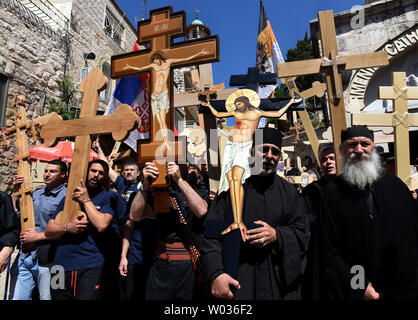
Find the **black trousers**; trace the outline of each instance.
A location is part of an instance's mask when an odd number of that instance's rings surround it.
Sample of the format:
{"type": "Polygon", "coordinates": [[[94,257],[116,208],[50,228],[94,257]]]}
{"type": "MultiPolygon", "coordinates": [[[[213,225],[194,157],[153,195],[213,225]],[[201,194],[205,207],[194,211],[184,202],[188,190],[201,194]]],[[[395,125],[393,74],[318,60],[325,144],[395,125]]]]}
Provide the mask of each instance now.
{"type": "Polygon", "coordinates": [[[101,298],[102,272],[102,268],[92,268],[88,269],[72,271],[65,272],[65,287],[56,289],[51,288],[51,296],[52,300],[100,300],[101,298]]]}
{"type": "Polygon", "coordinates": [[[150,267],[149,265],[141,264],[128,264],[128,269],[127,275],[125,279],[125,284],[126,300],[145,300],[145,293],[146,283],[150,267]]]}
{"type": "Polygon", "coordinates": [[[190,260],[170,261],[162,259],[157,259],[151,267],[148,277],[146,287],[146,293],[145,300],[193,300],[193,291],[195,283],[195,274],[190,260]]]}

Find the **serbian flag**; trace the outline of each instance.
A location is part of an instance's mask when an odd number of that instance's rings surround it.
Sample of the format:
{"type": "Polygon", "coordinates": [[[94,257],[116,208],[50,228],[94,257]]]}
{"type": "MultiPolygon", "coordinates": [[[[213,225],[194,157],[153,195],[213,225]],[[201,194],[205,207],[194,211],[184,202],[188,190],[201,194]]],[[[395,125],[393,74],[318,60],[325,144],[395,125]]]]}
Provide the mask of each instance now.
{"type": "MultiPolygon", "coordinates": [[[[260,0],[260,13],[258,35],[257,43],[256,64],[263,72],[277,73],[277,63],[283,63],[284,61],[281,51],[265,11],[262,0],[260,0]]],[[[278,84],[274,85],[268,85],[260,86],[258,93],[261,98],[266,98],[273,97],[274,91],[278,84]]],[[[266,124],[266,118],[260,119],[259,127],[264,127],[266,124]]]]}
{"type": "MultiPolygon", "coordinates": [[[[142,75],[124,78],[120,79],[105,112],[106,115],[115,113],[116,109],[122,104],[130,105],[140,118],[139,124],[135,131],[133,130],[124,142],[137,153],[137,140],[149,138],[150,124],[150,105],[149,78],[149,74],[142,75]]],[[[136,41],[132,51],[138,51],[139,49],[137,42],[136,41]]]]}

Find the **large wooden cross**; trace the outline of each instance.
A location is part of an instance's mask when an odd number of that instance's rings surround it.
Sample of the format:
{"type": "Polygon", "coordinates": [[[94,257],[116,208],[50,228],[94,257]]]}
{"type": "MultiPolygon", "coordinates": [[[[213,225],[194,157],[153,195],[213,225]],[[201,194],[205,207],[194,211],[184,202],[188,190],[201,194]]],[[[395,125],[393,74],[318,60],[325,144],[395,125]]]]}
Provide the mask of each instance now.
{"type": "MultiPolygon", "coordinates": [[[[230,80],[230,86],[243,86],[256,92],[261,85],[277,84],[277,80],[274,73],[262,73],[258,67],[248,68],[248,75],[231,75],[230,80]]],[[[261,98],[259,109],[266,111],[275,111],[279,110],[287,104],[291,100],[261,98]]],[[[217,99],[219,100],[210,100],[211,105],[218,111],[222,112],[226,112],[225,104],[226,100],[217,99]]],[[[198,98],[202,101],[207,101],[209,97],[213,97],[209,89],[201,92],[198,98]]],[[[300,103],[296,104],[296,103],[289,107],[288,111],[293,110],[302,109],[300,103]]],[[[202,114],[211,113],[208,108],[200,106],[199,111],[202,114]]]]}
{"type": "Polygon", "coordinates": [[[23,232],[30,228],[35,228],[34,210],[33,206],[32,189],[32,185],[30,177],[30,170],[29,157],[27,129],[30,129],[33,140],[36,142],[37,138],[36,127],[43,125],[49,121],[54,120],[56,121],[62,119],[57,113],[51,113],[33,120],[26,120],[25,100],[25,96],[18,96],[11,105],[16,108],[14,118],[15,122],[15,126],[3,130],[3,147],[6,147],[5,138],[14,134],[16,135],[16,155],[12,162],[17,162],[17,174],[24,177],[24,182],[19,186],[19,190],[13,194],[18,198],[19,202],[21,224],[21,228],[23,232]]]}
{"type": "Polygon", "coordinates": [[[277,64],[278,77],[282,78],[313,74],[324,73],[326,77],[327,90],[331,116],[332,127],[334,148],[336,156],[337,172],[341,172],[340,156],[339,145],[341,141],[340,132],[347,127],[343,93],[343,87],[340,73],[344,70],[349,70],[388,65],[388,56],[386,51],[368,53],[339,57],[333,11],[319,11],[318,16],[321,37],[322,53],[322,58],[277,64]]]}
{"type": "MultiPolygon", "coordinates": [[[[295,82],[295,78],[287,78],[283,81],[288,88],[290,96],[298,95],[305,99],[312,98],[310,97],[316,96],[320,98],[324,95],[326,89],[326,85],[317,81],[312,84],[312,87],[302,92],[300,92],[295,82]]],[[[302,122],[303,127],[304,127],[310,143],[314,154],[318,164],[320,163],[318,151],[319,149],[319,140],[316,134],[311,121],[308,113],[306,109],[298,110],[297,113],[302,122]]],[[[296,113],[293,118],[296,119],[296,113]]],[[[298,141],[296,138],[296,142],[298,141]]]]}
{"type": "Polygon", "coordinates": [[[253,67],[248,69],[247,75],[231,75],[230,80],[229,86],[243,86],[256,92],[258,92],[260,85],[273,85],[277,84],[277,79],[275,73],[271,73],[261,72],[260,67],[253,67]]]}
{"type": "Polygon", "coordinates": [[[392,75],[392,86],[384,87],[379,87],[378,95],[380,99],[387,99],[393,101],[393,108],[394,112],[388,114],[384,113],[380,114],[352,113],[352,121],[353,125],[381,126],[390,126],[394,127],[395,135],[395,153],[396,175],[411,188],[418,189],[418,177],[410,177],[410,162],[409,139],[409,127],[418,127],[418,114],[412,114],[408,113],[408,100],[418,100],[418,87],[407,87],[406,80],[406,72],[394,72],[392,75]]]}
{"type": "Polygon", "coordinates": [[[120,141],[126,139],[130,132],[138,126],[139,118],[129,105],[124,104],[119,107],[114,114],[110,115],[96,117],[97,108],[100,91],[106,88],[108,83],[108,79],[99,69],[95,68],[89,72],[88,76],[80,83],[80,90],[83,94],[82,106],[80,113],[80,119],[61,121],[51,121],[42,127],[40,134],[47,146],[51,146],[55,144],[58,138],[71,137],[75,137],[75,143],[70,173],[67,188],[67,194],[65,199],[64,210],[57,215],[56,219],[56,223],[63,224],[72,220],[81,210],[78,202],[72,200],[72,196],[74,189],[80,185],[80,180],[85,181],[91,144],[91,140],[90,135],[105,134],[112,134],[113,140],[120,141]]]}
{"type": "Polygon", "coordinates": [[[186,159],[186,142],[173,142],[167,131],[173,128],[173,89],[172,69],[176,67],[183,67],[189,65],[196,65],[219,61],[219,41],[217,36],[213,36],[174,43],[174,39],[185,35],[185,27],[186,17],[184,11],[173,13],[172,6],[162,8],[150,11],[150,19],[138,22],[138,43],[146,45],[149,49],[133,52],[112,57],[112,78],[118,78],[136,75],[142,72],[151,72],[151,124],[150,141],[146,143],[140,142],[138,148],[138,162],[143,163],[149,161],[154,161],[160,173],[158,178],[153,185],[153,189],[158,188],[163,192],[156,192],[156,211],[163,212],[168,212],[168,201],[163,200],[167,197],[166,191],[168,186],[165,179],[166,173],[166,158],[177,158],[186,159]],[[158,137],[158,132],[163,133],[158,137]],[[158,206],[164,203],[163,207],[158,206]]]}

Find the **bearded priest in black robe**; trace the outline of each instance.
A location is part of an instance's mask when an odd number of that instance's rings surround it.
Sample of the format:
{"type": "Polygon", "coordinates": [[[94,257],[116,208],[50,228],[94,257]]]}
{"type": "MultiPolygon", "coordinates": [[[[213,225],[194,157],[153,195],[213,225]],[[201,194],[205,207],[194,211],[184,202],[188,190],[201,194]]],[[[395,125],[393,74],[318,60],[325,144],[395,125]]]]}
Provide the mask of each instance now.
{"type": "Polygon", "coordinates": [[[306,263],[306,253],[308,242],[308,225],[303,202],[296,188],[276,174],[276,168],[281,154],[282,134],[277,130],[272,128],[256,129],[253,139],[252,155],[255,159],[254,174],[245,181],[244,188],[245,192],[244,199],[243,222],[247,226],[248,232],[243,243],[239,232],[235,230],[223,236],[220,234],[233,220],[229,193],[224,192],[216,197],[209,210],[205,224],[205,230],[200,245],[204,274],[210,286],[212,295],[217,298],[243,300],[265,300],[300,299],[300,287],[303,270],[306,263]],[[262,133],[262,141],[256,136],[262,133]],[[257,165],[260,170],[256,171],[257,165]]]}
{"type": "Polygon", "coordinates": [[[384,173],[379,157],[375,149],[373,132],[362,126],[354,126],[341,132],[341,141],[342,173],[335,180],[328,183],[322,193],[320,216],[320,238],[322,243],[319,247],[322,251],[328,298],[335,300],[353,300],[412,299],[416,295],[417,281],[417,211],[411,193],[403,182],[397,177],[384,173]]]}

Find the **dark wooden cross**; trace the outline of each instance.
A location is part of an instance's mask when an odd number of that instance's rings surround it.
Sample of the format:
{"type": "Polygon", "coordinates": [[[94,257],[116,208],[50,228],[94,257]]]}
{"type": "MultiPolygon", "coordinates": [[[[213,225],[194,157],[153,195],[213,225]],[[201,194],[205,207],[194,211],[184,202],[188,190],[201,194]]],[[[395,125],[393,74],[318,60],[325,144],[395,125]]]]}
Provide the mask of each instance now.
{"type": "Polygon", "coordinates": [[[50,121],[42,127],[40,134],[47,146],[55,145],[59,138],[70,137],[75,137],[75,142],[70,173],[67,186],[67,192],[64,205],[64,209],[58,214],[55,220],[57,224],[63,224],[71,221],[81,210],[78,202],[72,200],[72,196],[74,189],[80,185],[80,180],[85,181],[87,170],[91,144],[91,139],[90,135],[105,134],[112,134],[113,139],[117,141],[121,141],[127,138],[130,132],[138,126],[139,118],[129,105],[124,104],[118,107],[115,113],[111,115],[101,116],[96,116],[97,109],[100,91],[107,87],[108,82],[108,78],[104,76],[100,69],[95,68],[89,72],[88,76],[84,78],[80,85],[80,91],[83,92],[83,99],[80,114],[80,119],[61,121],[50,121]]]}
{"type": "Polygon", "coordinates": [[[151,124],[150,141],[144,143],[140,140],[138,148],[138,162],[143,163],[149,161],[154,161],[159,170],[160,174],[157,181],[153,184],[153,188],[162,191],[156,193],[155,210],[159,212],[168,212],[167,183],[165,179],[166,173],[166,157],[186,159],[186,142],[176,141],[171,138],[169,142],[165,141],[165,148],[161,148],[162,140],[170,138],[162,134],[163,139],[157,139],[157,132],[164,127],[168,129],[173,129],[173,84],[172,69],[189,65],[196,65],[219,61],[219,43],[218,36],[213,36],[174,43],[174,39],[185,35],[185,28],[186,16],[184,11],[173,13],[172,6],[162,8],[150,11],[150,19],[138,22],[138,43],[145,45],[147,49],[112,57],[112,78],[121,78],[136,75],[142,72],[151,72],[150,82],[151,86],[151,124]],[[162,100],[168,95],[169,106],[167,112],[161,112],[161,104],[159,108],[153,106],[158,104],[157,100],[162,100]],[[163,122],[156,116],[164,117],[163,122]],[[158,152],[162,156],[157,159],[158,152]],[[158,109],[159,116],[155,114],[158,109]],[[165,207],[160,207],[161,203],[165,207]]]}
{"type": "MultiPolygon", "coordinates": [[[[230,86],[238,86],[247,88],[252,90],[258,93],[258,88],[262,85],[268,85],[277,83],[277,77],[275,73],[262,73],[258,66],[252,68],[248,68],[248,72],[247,75],[231,75],[230,80],[230,86]]],[[[271,99],[265,98],[260,100],[260,104],[259,109],[266,111],[275,111],[279,110],[287,104],[291,100],[275,99],[271,99]]],[[[225,104],[226,100],[210,100],[211,105],[218,111],[222,112],[226,112],[225,104]]],[[[213,98],[213,93],[208,90],[199,93],[199,99],[204,102],[209,96],[213,98]],[[206,94],[210,92],[210,96],[206,94]]],[[[209,109],[200,105],[199,113],[205,114],[207,113],[211,113],[209,109]]],[[[300,103],[291,106],[288,110],[296,110],[300,103]]]]}
{"type": "Polygon", "coordinates": [[[260,85],[273,85],[277,84],[277,78],[275,73],[261,72],[260,67],[253,67],[248,69],[247,75],[231,75],[230,80],[229,86],[243,86],[256,92],[258,92],[260,85]]]}
{"type": "Polygon", "coordinates": [[[333,138],[334,148],[336,156],[337,172],[341,173],[340,155],[339,146],[341,142],[340,134],[342,129],[346,129],[346,118],[343,95],[343,87],[340,73],[344,70],[349,70],[388,65],[388,56],[385,51],[368,53],[339,57],[333,11],[323,11],[318,13],[319,24],[323,57],[316,59],[307,60],[284,63],[277,64],[278,77],[283,78],[320,73],[325,74],[331,115],[333,138]]]}

